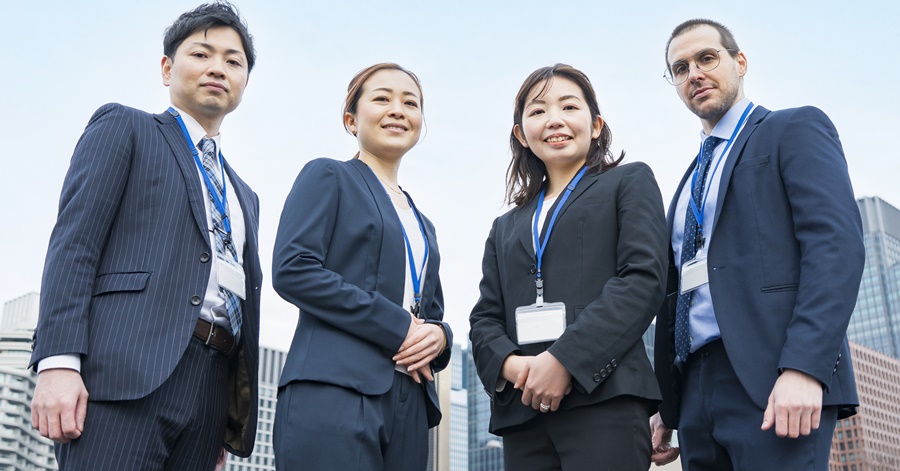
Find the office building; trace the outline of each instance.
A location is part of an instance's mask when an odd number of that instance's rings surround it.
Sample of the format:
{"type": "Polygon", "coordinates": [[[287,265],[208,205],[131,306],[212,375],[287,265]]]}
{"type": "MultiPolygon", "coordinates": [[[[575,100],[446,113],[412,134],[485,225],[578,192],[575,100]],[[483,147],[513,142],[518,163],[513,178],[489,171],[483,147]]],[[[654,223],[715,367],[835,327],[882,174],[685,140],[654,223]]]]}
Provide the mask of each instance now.
{"type": "Polygon", "coordinates": [[[17,470],[56,470],[57,466],[51,440],[42,437],[31,425],[31,403],[36,382],[36,375],[27,368],[32,353],[31,344],[38,313],[38,293],[30,293],[4,304],[2,325],[5,327],[0,331],[0,469],[17,470]]]}
{"type": "MultiPolygon", "coordinates": [[[[465,378],[465,352],[460,345],[454,344],[451,358],[450,373],[452,378],[450,396],[449,413],[450,441],[449,445],[450,449],[449,465],[451,471],[468,471],[469,446],[468,441],[468,402],[465,378]]],[[[446,406],[442,404],[442,408],[446,411],[446,406]]]]}
{"type": "Polygon", "coordinates": [[[862,219],[866,261],[856,306],[848,330],[848,337],[852,340],[895,358],[900,358],[900,210],[877,197],[865,197],[857,200],[862,219]]]}
{"type": "Polygon", "coordinates": [[[480,380],[477,375],[470,345],[470,348],[464,351],[465,363],[465,380],[468,387],[467,391],[468,407],[468,432],[469,454],[468,471],[502,471],[504,467],[502,438],[488,432],[490,417],[490,398],[485,391],[480,380]]]}
{"type": "Polygon", "coordinates": [[[900,360],[851,341],[850,346],[860,404],[858,415],[839,421],[835,429],[831,452],[830,471],[879,471],[900,470],[900,360]]]}

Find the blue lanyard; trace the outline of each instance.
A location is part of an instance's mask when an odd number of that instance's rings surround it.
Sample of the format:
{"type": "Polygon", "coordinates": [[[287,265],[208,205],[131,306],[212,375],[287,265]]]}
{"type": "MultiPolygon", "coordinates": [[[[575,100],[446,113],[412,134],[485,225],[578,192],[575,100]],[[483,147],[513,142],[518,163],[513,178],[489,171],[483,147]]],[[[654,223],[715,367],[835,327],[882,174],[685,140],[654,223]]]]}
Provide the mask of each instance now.
{"type": "Polygon", "coordinates": [[[568,198],[587,171],[586,166],[581,169],[567,186],[554,211],[549,222],[543,241],[540,240],[538,229],[538,222],[545,196],[546,186],[541,190],[539,196],[533,224],[533,235],[535,247],[536,263],[536,282],[538,300],[537,304],[542,304],[543,294],[543,282],[541,269],[542,263],[542,258],[556,220],[561,210],[568,198]]]}
{"type": "Polygon", "coordinates": [[[414,293],[414,304],[411,308],[411,313],[417,317],[420,317],[421,293],[421,284],[429,254],[429,246],[427,236],[417,210],[410,196],[404,190],[404,193],[416,219],[424,242],[424,254],[421,271],[417,271],[411,244],[402,221],[400,225],[406,246],[411,277],[414,293]]]}
{"type": "Polygon", "coordinates": [[[231,227],[230,219],[227,214],[226,206],[227,202],[226,183],[222,154],[219,150],[219,164],[222,174],[222,196],[220,199],[214,190],[214,187],[200,159],[197,147],[193,144],[189,133],[182,119],[178,113],[174,108],[169,107],[168,111],[175,117],[191,150],[195,162],[198,167],[206,185],[209,193],[217,209],[221,214],[227,238],[230,238],[232,232],[231,227]]]}
{"type": "Polygon", "coordinates": [[[689,201],[691,210],[693,211],[697,224],[698,230],[702,235],[703,222],[705,206],[712,182],[717,169],[723,158],[727,153],[735,138],[741,129],[753,106],[751,101],[743,112],[730,138],[726,141],[726,145],[716,162],[712,171],[708,176],[706,181],[707,183],[703,192],[699,208],[697,203],[694,199],[693,192],[700,170],[700,159],[702,152],[702,148],[697,157],[697,164],[691,182],[691,189],[689,201]]]}

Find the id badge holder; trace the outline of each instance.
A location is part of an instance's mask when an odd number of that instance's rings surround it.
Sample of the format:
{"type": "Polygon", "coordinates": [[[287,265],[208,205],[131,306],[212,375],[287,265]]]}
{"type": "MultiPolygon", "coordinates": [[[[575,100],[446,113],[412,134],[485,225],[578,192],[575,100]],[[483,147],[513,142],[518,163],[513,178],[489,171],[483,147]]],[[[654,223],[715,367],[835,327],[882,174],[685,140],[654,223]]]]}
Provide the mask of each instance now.
{"type": "Polygon", "coordinates": [[[521,306],[516,309],[516,328],[518,343],[520,345],[542,342],[554,341],[562,335],[566,328],[566,308],[563,302],[534,304],[527,306],[521,306]]]}
{"type": "Polygon", "coordinates": [[[246,300],[246,291],[245,274],[243,268],[232,260],[217,256],[218,266],[218,282],[219,286],[228,290],[233,293],[242,300],[246,300]]]}
{"type": "Polygon", "coordinates": [[[690,260],[682,265],[680,276],[680,294],[685,294],[705,285],[709,282],[707,264],[707,258],[699,258],[700,254],[698,252],[698,256],[690,260]]]}

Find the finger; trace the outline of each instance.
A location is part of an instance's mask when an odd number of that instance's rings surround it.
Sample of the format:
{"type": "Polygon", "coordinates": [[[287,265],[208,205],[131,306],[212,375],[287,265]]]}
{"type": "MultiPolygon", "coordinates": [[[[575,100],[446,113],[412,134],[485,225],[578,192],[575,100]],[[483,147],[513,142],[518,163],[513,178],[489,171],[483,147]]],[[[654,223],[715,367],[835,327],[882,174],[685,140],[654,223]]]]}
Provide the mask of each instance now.
{"type": "Polygon", "coordinates": [[[557,398],[559,399],[552,399],[550,403],[550,411],[554,412],[557,411],[561,404],[561,398],[557,398]]]}
{"type": "MultiPolygon", "coordinates": [[[[812,417],[811,419],[812,411],[805,409],[799,413],[799,435],[806,436],[810,434],[811,425],[812,417]]],[[[797,438],[793,434],[792,437],[797,438]]]]}
{"type": "Polygon", "coordinates": [[[784,437],[788,435],[790,425],[789,421],[790,419],[788,407],[776,404],[775,409],[775,421],[776,435],[780,437],[784,437]]]}
{"type": "Polygon", "coordinates": [[[76,427],[79,437],[84,430],[84,426],[86,418],[87,408],[88,403],[87,399],[87,395],[82,396],[77,405],[75,413],[76,427]]]}
{"type": "Polygon", "coordinates": [[[811,421],[811,429],[816,430],[819,428],[821,419],[821,406],[816,406],[812,414],[811,421]]]}
{"type": "Polygon", "coordinates": [[[40,425],[40,416],[38,413],[38,406],[33,399],[32,404],[31,414],[32,426],[35,429],[39,429],[40,425]]]}
{"type": "Polygon", "coordinates": [[[430,381],[434,381],[434,378],[430,368],[428,367],[424,367],[419,370],[421,374],[426,380],[430,381]]]}
{"type": "Polygon", "coordinates": [[[416,383],[421,384],[421,382],[418,371],[414,370],[409,372],[411,377],[416,383]]]}
{"type": "Polygon", "coordinates": [[[774,422],[774,399],[771,393],[768,399],[768,403],[766,408],[764,414],[761,430],[770,430],[774,422]]]}
{"type": "MultiPolygon", "coordinates": [[[[523,389],[522,397],[522,401],[523,405],[530,406],[531,406],[532,402],[532,398],[533,394],[531,390],[527,388],[523,389]]],[[[517,383],[518,385],[518,381],[517,379],[517,383]]]]}
{"type": "MultiPolygon", "coordinates": [[[[516,381],[514,385],[514,389],[522,389],[527,381],[530,370],[530,363],[526,363],[522,368],[519,373],[517,377],[516,381]]],[[[529,403],[525,402],[526,406],[529,403]]],[[[524,403],[524,396],[523,401],[524,403]]]]}

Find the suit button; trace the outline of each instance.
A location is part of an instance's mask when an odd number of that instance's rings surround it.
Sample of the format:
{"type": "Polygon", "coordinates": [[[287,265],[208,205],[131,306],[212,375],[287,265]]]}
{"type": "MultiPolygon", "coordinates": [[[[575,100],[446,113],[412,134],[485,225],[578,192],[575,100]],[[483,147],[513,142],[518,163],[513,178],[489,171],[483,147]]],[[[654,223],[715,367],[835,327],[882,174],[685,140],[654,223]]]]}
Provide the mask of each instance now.
{"type": "Polygon", "coordinates": [[[210,260],[210,256],[209,253],[204,252],[200,255],[199,260],[204,263],[205,263],[209,261],[210,260]]]}
{"type": "Polygon", "coordinates": [[[593,380],[598,383],[602,380],[603,377],[602,377],[600,373],[595,373],[593,376],[593,380]]]}
{"type": "Polygon", "coordinates": [[[609,365],[606,365],[605,370],[606,370],[611,373],[612,371],[612,369],[611,364],[607,364],[609,365]]]}
{"type": "Polygon", "coordinates": [[[610,363],[614,368],[617,367],[617,363],[616,359],[612,359],[610,362],[610,363]]]}
{"type": "Polygon", "coordinates": [[[608,372],[607,374],[606,370],[601,370],[601,372],[599,373],[602,378],[606,378],[608,376],[608,372]]]}
{"type": "Polygon", "coordinates": [[[532,264],[530,268],[530,273],[532,274],[536,274],[537,270],[536,269],[536,265],[534,264],[532,264]]]}
{"type": "Polygon", "coordinates": [[[202,300],[201,299],[199,296],[195,295],[196,296],[192,296],[190,301],[192,305],[196,306],[200,305],[202,300]]]}

